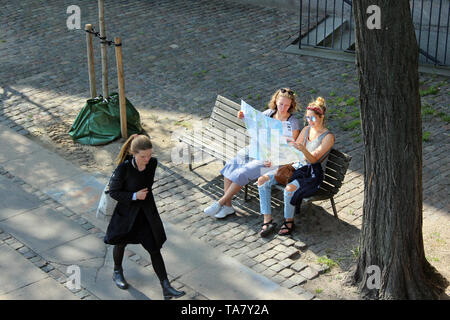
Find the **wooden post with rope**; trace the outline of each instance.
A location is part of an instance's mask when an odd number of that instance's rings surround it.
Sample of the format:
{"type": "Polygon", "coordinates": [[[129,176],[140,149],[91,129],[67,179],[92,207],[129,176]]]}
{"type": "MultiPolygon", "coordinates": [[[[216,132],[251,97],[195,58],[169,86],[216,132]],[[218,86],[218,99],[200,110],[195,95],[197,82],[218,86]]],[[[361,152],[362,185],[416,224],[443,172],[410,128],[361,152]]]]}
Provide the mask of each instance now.
{"type": "Polygon", "coordinates": [[[88,64],[89,78],[90,90],[91,98],[95,98],[97,94],[96,93],[95,67],[94,60],[93,39],[92,29],[92,25],[90,24],[86,24],[85,26],[86,36],[87,52],[88,64]]]}
{"type": "Polygon", "coordinates": [[[102,81],[103,97],[106,98],[109,96],[108,81],[107,53],[106,34],[105,26],[104,11],[104,0],[98,0],[99,16],[100,37],[101,41],[101,52],[102,74],[102,81]]]}
{"type": "Polygon", "coordinates": [[[119,37],[114,38],[116,58],[117,70],[118,82],[119,94],[120,114],[120,118],[121,130],[122,138],[126,139],[128,138],[127,129],[126,105],[125,93],[124,74],[122,56],[122,52],[121,41],[119,37]]]}

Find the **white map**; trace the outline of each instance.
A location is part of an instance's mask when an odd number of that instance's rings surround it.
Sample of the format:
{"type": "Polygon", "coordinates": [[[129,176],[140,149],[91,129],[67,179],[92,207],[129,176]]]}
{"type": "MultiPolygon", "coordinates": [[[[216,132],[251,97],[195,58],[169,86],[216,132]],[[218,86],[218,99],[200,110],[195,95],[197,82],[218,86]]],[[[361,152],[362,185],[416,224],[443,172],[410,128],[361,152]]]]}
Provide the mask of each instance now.
{"type": "Polygon", "coordinates": [[[251,139],[249,149],[249,156],[255,159],[265,161],[271,161],[272,165],[281,165],[301,161],[303,161],[304,157],[303,153],[295,148],[288,144],[287,138],[292,138],[292,130],[288,121],[282,121],[268,117],[245,102],[241,99],[241,109],[244,113],[244,121],[249,135],[251,139]]]}

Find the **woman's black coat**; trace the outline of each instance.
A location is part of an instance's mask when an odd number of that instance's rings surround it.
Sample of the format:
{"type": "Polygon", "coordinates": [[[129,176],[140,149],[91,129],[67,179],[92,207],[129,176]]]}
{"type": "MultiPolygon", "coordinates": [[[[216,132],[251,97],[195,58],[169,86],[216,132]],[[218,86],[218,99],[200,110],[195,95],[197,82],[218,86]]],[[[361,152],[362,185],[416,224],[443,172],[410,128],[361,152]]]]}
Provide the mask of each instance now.
{"type": "Polygon", "coordinates": [[[150,225],[157,246],[160,248],[166,239],[165,231],[154,200],[152,189],[157,162],[157,158],[151,158],[144,171],[138,171],[132,164],[130,159],[123,162],[116,168],[110,180],[109,193],[112,198],[118,201],[107,230],[104,242],[108,244],[121,244],[120,239],[131,230],[136,217],[139,211],[143,211],[150,225]],[[132,200],[133,193],[145,188],[149,188],[145,200],[132,200]]]}

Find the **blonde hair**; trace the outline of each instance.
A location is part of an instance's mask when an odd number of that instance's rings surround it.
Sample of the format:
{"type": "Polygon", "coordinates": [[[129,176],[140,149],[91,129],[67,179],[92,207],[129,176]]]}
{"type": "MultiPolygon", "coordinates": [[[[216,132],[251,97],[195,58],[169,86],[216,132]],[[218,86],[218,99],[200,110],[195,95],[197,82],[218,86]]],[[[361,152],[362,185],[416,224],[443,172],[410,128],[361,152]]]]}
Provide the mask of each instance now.
{"type": "Polygon", "coordinates": [[[293,90],[292,90],[288,88],[282,88],[278,90],[272,95],[272,96],[270,101],[268,105],[270,109],[275,110],[277,110],[276,101],[277,98],[281,96],[281,97],[285,97],[291,100],[291,105],[288,111],[291,114],[297,110],[297,105],[296,96],[293,90]]]}
{"type": "MultiPolygon", "coordinates": [[[[323,97],[317,97],[316,100],[311,101],[306,109],[306,111],[310,110],[314,112],[314,113],[322,118],[323,118],[323,126],[325,123],[325,115],[327,108],[325,100],[323,97]],[[320,109],[321,112],[318,112],[317,108],[320,109]]],[[[306,112],[305,111],[305,116],[306,116],[306,112]]],[[[305,117],[305,122],[306,120],[306,118],[305,117]]]]}
{"type": "Polygon", "coordinates": [[[123,145],[116,159],[116,164],[118,165],[122,163],[130,153],[137,153],[144,150],[152,149],[152,144],[150,139],[148,136],[144,135],[133,134],[133,135],[129,137],[125,143],[123,145]]]}

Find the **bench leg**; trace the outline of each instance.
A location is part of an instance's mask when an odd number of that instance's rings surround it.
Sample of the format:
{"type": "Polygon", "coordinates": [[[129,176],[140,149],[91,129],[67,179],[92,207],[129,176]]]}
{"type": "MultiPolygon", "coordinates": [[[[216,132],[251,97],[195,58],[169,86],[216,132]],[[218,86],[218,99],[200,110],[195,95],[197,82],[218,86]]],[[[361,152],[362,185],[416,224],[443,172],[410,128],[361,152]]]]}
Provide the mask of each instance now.
{"type": "Polygon", "coordinates": [[[333,197],[330,198],[330,199],[332,206],[333,212],[336,219],[338,219],[337,211],[335,205],[335,203],[333,197]]]}
{"type": "Polygon", "coordinates": [[[294,217],[295,216],[296,216],[300,215],[301,207],[301,202],[299,203],[297,203],[295,207],[294,217]]]}
{"type": "Polygon", "coordinates": [[[245,185],[244,192],[244,200],[246,201],[250,200],[248,197],[248,185],[249,184],[245,185]]]}
{"type": "Polygon", "coordinates": [[[188,155],[188,161],[189,161],[188,163],[190,171],[192,171],[193,170],[192,165],[192,150],[190,145],[187,145],[188,155]]]}

